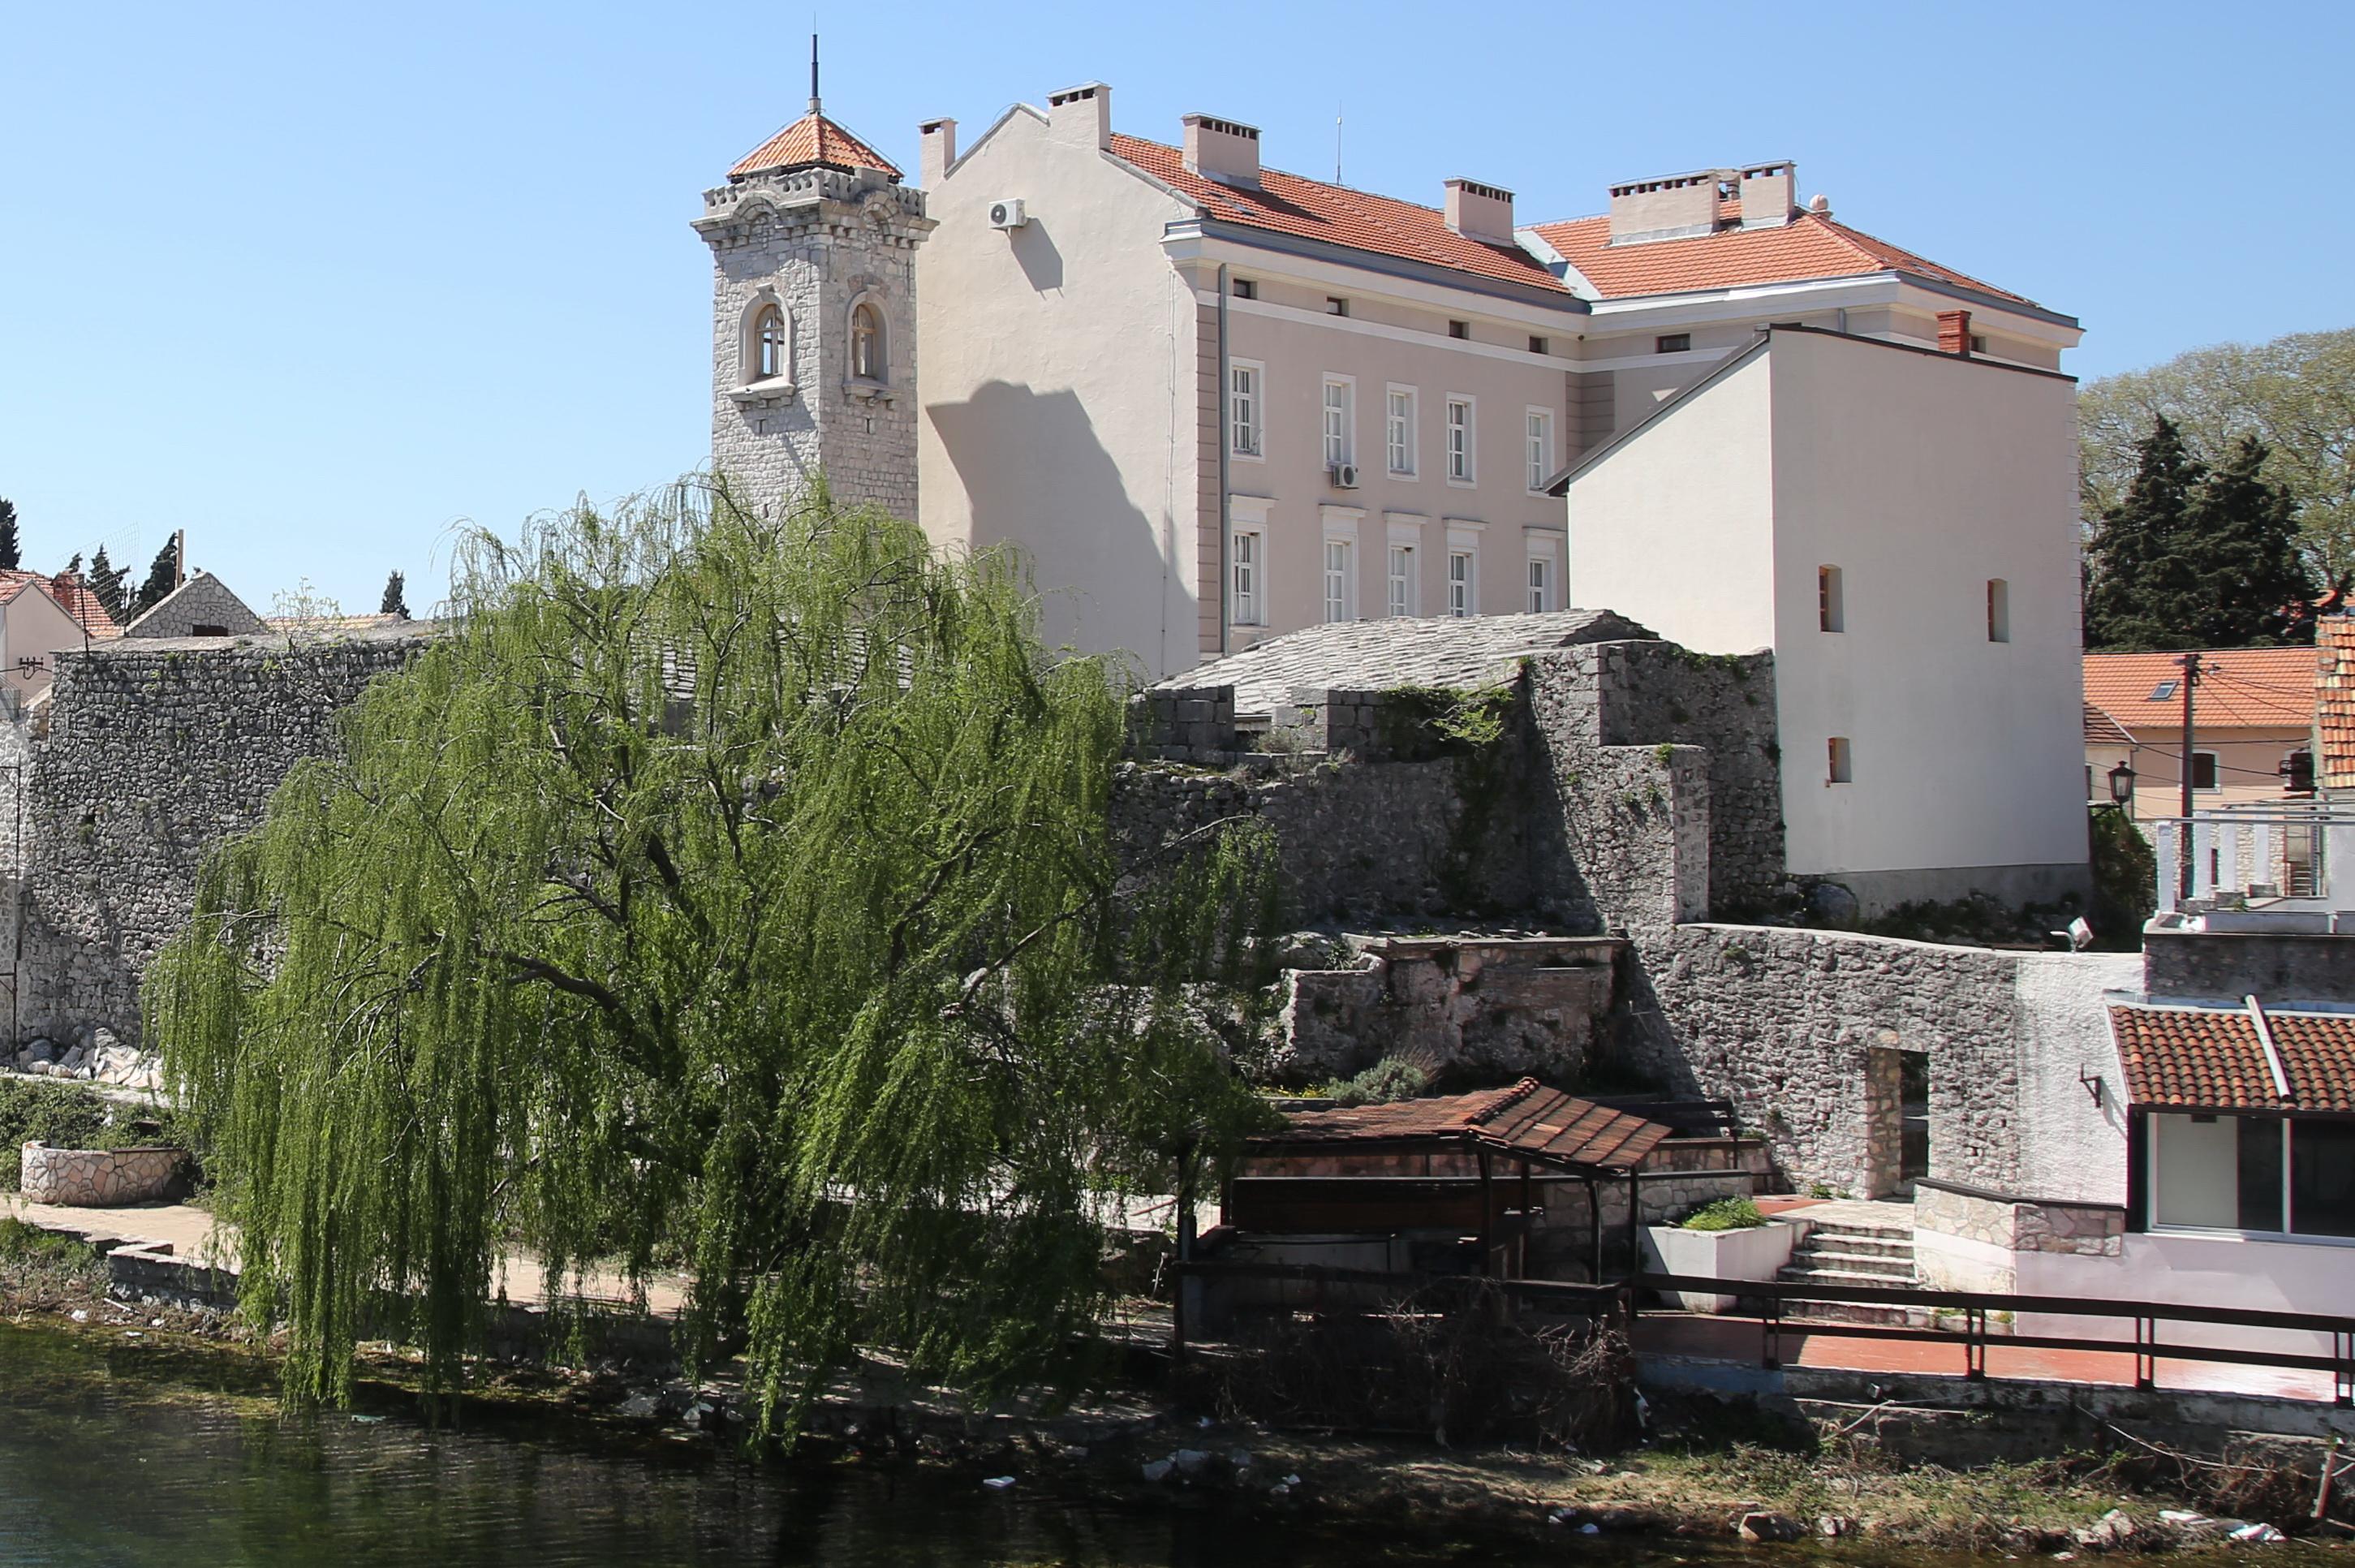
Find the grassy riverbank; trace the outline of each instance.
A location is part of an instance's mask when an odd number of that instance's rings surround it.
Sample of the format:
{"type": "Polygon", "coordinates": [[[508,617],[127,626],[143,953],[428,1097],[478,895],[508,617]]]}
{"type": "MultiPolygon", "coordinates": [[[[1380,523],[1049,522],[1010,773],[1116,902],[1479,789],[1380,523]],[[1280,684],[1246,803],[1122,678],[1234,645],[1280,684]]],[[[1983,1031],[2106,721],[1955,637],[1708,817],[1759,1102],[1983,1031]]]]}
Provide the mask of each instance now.
{"type": "MultiPolygon", "coordinates": [[[[1194,1507],[1209,1500],[1274,1518],[1327,1517],[1422,1531],[1442,1524],[1548,1539],[1583,1534],[1728,1541],[1746,1516],[1773,1516],[1764,1528],[1873,1558],[1892,1550],[2025,1554],[2080,1551],[2121,1533],[2104,1516],[2131,1521],[2116,1547],[2136,1552],[2195,1545],[2217,1533],[2166,1524],[2162,1509],[2263,1520],[2295,1530],[2312,1504],[2312,1480],[2260,1460],[2236,1468],[2174,1463],[2133,1446],[1950,1467],[1902,1462],[1865,1421],[1844,1432],[1713,1400],[1655,1401],[1645,1440],[1605,1453],[1579,1454],[1267,1430],[1172,1409],[1146,1387],[1091,1404],[976,1414],[933,1391],[913,1390],[880,1363],[837,1385],[789,1465],[897,1465],[998,1478],[1135,1507],[1194,1507]]],[[[225,1315],[114,1300],[102,1263],[81,1243],[0,1220],[0,1315],[21,1326],[103,1343],[112,1371],[270,1408],[275,1401],[275,1347],[225,1315]]],[[[582,1370],[478,1362],[461,1419],[471,1428],[558,1435],[610,1450],[730,1453],[738,1447],[737,1391],[724,1376],[695,1385],[666,1383],[616,1362],[582,1370]]],[[[356,1400],[363,1412],[413,1412],[421,1383],[410,1356],[382,1346],[365,1356],[356,1400]]],[[[2317,1543],[2268,1549],[2267,1562],[2350,1558],[2317,1543]]]]}

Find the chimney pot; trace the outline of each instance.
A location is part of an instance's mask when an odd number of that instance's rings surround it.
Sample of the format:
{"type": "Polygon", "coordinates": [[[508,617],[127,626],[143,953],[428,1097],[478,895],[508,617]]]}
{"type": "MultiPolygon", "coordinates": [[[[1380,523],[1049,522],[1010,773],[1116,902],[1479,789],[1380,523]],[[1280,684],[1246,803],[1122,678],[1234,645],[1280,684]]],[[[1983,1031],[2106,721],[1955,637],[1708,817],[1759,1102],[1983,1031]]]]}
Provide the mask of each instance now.
{"type": "Polygon", "coordinates": [[[1971,313],[1966,310],[1949,310],[1937,313],[1938,348],[1942,352],[1966,357],[1971,355],[1971,313]]]}
{"type": "Polygon", "coordinates": [[[1074,144],[1109,150],[1111,87],[1092,80],[1049,94],[1050,136],[1074,144]]]}
{"type": "Polygon", "coordinates": [[[957,154],[957,121],[944,117],[925,122],[920,125],[921,151],[920,177],[922,187],[929,189],[937,187],[955,161],[957,154]]]}
{"type": "Polygon", "coordinates": [[[1745,166],[1737,172],[1734,184],[1740,200],[1741,224],[1744,229],[1786,226],[1796,214],[1796,166],[1788,160],[1745,166]]]}
{"type": "Polygon", "coordinates": [[[1701,235],[1716,231],[1720,184],[1732,177],[1734,171],[1715,169],[1623,182],[1611,187],[1609,209],[1610,244],[1616,245],[1701,235]]]}
{"type": "Polygon", "coordinates": [[[1444,220],[1448,229],[1468,239],[1498,245],[1515,245],[1512,191],[1458,176],[1445,181],[1444,220]]]}
{"type": "Polygon", "coordinates": [[[1224,183],[1256,187],[1260,181],[1260,129],[1244,123],[1200,113],[1190,113],[1183,117],[1183,163],[1186,169],[1199,176],[1224,183]]]}

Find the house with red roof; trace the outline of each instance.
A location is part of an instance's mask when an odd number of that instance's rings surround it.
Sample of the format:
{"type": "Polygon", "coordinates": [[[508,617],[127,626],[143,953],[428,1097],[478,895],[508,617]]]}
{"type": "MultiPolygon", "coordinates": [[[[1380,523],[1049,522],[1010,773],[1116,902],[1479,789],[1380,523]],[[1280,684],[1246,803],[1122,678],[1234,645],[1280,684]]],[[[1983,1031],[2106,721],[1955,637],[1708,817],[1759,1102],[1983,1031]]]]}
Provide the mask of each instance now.
{"type": "Polygon", "coordinates": [[[92,641],[116,638],[121,633],[89,585],[76,571],[49,575],[18,570],[0,571],[0,709],[12,717],[21,716],[44,699],[55,677],[57,654],[85,649],[92,641]]]}

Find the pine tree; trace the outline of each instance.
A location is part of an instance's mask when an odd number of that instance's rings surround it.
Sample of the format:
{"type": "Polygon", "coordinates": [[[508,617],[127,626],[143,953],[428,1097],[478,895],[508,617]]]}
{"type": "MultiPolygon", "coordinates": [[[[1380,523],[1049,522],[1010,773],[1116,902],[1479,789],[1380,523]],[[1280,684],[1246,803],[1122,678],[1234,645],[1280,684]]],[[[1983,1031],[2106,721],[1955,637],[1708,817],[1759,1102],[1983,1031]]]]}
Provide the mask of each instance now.
{"type": "Polygon", "coordinates": [[[405,601],[405,575],[397,570],[389,573],[378,609],[380,613],[396,615],[405,620],[410,617],[410,612],[405,601]]]}
{"type": "Polygon", "coordinates": [[[92,557],[90,576],[90,585],[96,599],[111,619],[119,624],[124,620],[123,585],[127,575],[127,569],[113,567],[102,544],[92,557]]]}
{"type": "Polygon", "coordinates": [[[21,570],[21,551],[16,509],[13,502],[5,497],[0,497],[0,570],[13,571],[21,570]]]}
{"type": "Polygon", "coordinates": [[[173,592],[178,585],[178,540],[175,539],[167,540],[154,560],[130,607],[130,616],[135,619],[173,592]]]}
{"type": "Polygon", "coordinates": [[[64,570],[64,574],[70,575],[80,574],[83,568],[83,556],[77,551],[72,557],[64,570]]]}
{"type": "Polygon", "coordinates": [[[2212,470],[2189,453],[2176,427],[2162,415],[2142,444],[2137,472],[2121,500],[2105,510],[2087,549],[2083,639],[2087,649],[2107,651],[2267,645],[2312,639],[2312,603],[2320,590],[2297,548],[2294,505],[2286,491],[2262,478],[2263,447],[2251,440],[2237,445],[2222,468],[2212,470]]]}

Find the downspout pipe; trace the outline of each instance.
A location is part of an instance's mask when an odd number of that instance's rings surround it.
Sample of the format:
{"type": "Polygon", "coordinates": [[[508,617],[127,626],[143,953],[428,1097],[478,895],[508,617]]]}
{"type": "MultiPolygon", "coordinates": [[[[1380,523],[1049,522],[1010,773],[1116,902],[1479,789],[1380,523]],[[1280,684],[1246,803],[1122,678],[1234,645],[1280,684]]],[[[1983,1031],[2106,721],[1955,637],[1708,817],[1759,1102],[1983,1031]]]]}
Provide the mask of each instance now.
{"type": "Polygon", "coordinates": [[[1218,491],[1218,555],[1219,652],[1222,656],[1231,652],[1231,564],[1230,559],[1231,432],[1230,427],[1231,386],[1229,325],[1229,263],[1220,262],[1217,273],[1216,328],[1219,385],[1216,441],[1218,491]]]}

